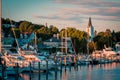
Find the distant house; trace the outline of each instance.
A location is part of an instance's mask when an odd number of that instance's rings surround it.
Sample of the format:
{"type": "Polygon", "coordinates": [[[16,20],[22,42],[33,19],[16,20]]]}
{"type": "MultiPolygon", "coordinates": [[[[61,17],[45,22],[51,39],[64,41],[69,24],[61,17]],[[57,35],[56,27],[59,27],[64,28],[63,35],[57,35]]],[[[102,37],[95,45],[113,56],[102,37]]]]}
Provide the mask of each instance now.
{"type": "Polygon", "coordinates": [[[16,27],[16,25],[8,24],[2,24],[2,26],[4,26],[6,28],[12,27],[16,27]]]}
{"type": "Polygon", "coordinates": [[[59,48],[61,41],[62,40],[55,38],[57,37],[53,37],[49,39],[42,43],[45,44],[43,45],[54,47],[59,48]]]}
{"type": "Polygon", "coordinates": [[[2,40],[2,47],[9,47],[7,46],[11,47],[14,41],[14,38],[12,37],[3,37],[2,40]]]}
{"type": "Polygon", "coordinates": [[[27,44],[32,40],[35,38],[35,34],[33,33],[22,33],[21,35],[20,33],[20,38],[17,39],[19,46],[23,46],[27,44]]]}
{"type": "Polygon", "coordinates": [[[45,45],[40,47],[43,48],[52,48],[63,49],[67,48],[68,50],[68,51],[72,52],[73,48],[72,41],[70,37],[64,38],[66,37],[61,38],[55,37],[53,37],[43,42],[43,45],[45,45]]]}

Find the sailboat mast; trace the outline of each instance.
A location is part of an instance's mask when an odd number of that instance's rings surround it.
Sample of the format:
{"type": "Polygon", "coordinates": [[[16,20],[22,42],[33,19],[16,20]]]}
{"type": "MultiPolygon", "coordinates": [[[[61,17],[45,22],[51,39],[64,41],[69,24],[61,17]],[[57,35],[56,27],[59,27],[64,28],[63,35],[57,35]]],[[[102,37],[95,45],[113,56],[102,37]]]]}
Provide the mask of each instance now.
{"type": "Polygon", "coordinates": [[[68,48],[67,39],[67,28],[65,31],[65,38],[66,50],[66,55],[68,52],[67,53],[68,48]]]}
{"type": "Polygon", "coordinates": [[[61,52],[63,52],[63,47],[64,43],[63,42],[63,32],[62,30],[61,42],[61,52]]]}
{"type": "Polygon", "coordinates": [[[36,32],[34,33],[35,35],[35,46],[34,44],[36,51],[37,49],[37,39],[36,32]]]}
{"type": "MultiPolygon", "coordinates": [[[[2,42],[1,37],[2,39],[2,33],[1,29],[2,25],[1,18],[2,17],[1,14],[2,14],[1,11],[1,5],[0,6],[0,54],[2,52],[1,48],[2,42]]],[[[0,0],[0,5],[1,3],[1,1],[2,0],[0,0]]]]}

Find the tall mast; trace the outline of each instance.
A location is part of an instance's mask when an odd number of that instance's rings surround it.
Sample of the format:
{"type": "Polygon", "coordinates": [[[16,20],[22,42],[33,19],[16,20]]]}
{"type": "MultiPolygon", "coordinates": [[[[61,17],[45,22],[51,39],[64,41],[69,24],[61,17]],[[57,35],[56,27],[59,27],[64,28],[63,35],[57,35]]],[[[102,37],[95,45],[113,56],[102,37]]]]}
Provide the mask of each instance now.
{"type": "Polygon", "coordinates": [[[63,42],[63,32],[62,30],[61,42],[61,52],[63,52],[63,47],[64,43],[63,42]]]}
{"type": "Polygon", "coordinates": [[[35,45],[34,43],[36,51],[37,51],[37,39],[36,32],[34,33],[35,37],[35,45]]]}
{"type": "Polygon", "coordinates": [[[1,11],[2,10],[1,7],[1,0],[0,1],[0,54],[2,52],[1,48],[2,42],[1,43],[2,39],[1,41],[2,36],[2,32],[1,29],[2,25],[1,18],[2,17],[1,14],[2,14],[1,11]]]}
{"type": "Polygon", "coordinates": [[[68,46],[67,41],[67,28],[64,29],[66,29],[65,32],[65,39],[66,43],[65,41],[66,48],[65,49],[67,55],[68,46]]]}

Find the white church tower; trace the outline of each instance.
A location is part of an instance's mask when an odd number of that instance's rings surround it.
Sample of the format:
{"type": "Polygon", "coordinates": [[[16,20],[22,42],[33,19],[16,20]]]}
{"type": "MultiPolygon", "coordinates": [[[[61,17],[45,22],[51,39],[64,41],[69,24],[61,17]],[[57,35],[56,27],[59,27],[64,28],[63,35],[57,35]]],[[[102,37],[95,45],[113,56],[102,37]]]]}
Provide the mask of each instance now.
{"type": "Polygon", "coordinates": [[[90,37],[90,41],[92,41],[94,37],[94,28],[91,21],[91,16],[89,19],[88,25],[86,29],[86,31],[90,37]]]}

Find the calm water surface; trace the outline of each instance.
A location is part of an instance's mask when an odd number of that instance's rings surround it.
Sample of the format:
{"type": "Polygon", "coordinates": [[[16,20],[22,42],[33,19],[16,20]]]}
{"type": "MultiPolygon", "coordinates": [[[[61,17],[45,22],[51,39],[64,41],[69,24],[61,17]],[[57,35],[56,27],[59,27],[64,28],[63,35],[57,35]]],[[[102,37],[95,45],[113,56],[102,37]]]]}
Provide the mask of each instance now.
{"type": "MultiPolygon", "coordinates": [[[[58,70],[56,75],[58,76],[55,76],[55,71],[49,71],[48,74],[48,78],[45,76],[47,76],[45,72],[44,74],[43,71],[40,76],[40,79],[39,79],[39,75],[36,71],[36,73],[31,73],[31,75],[28,73],[22,73],[21,76],[20,80],[30,80],[30,79],[32,80],[120,80],[120,63],[108,63],[110,64],[95,65],[91,66],[93,65],[86,66],[88,65],[80,66],[78,66],[78,69],[77,69],[73,67],[71,67],[71,71],[69,67],[66,68],[66,71],[64,67],[63,67],[62,71],[58,70]]],[[[9,76],[8,80],[14,80],[14,78],[12,75],[11,77],[9,76]]]]}

